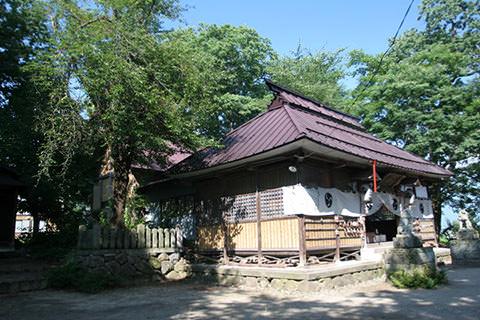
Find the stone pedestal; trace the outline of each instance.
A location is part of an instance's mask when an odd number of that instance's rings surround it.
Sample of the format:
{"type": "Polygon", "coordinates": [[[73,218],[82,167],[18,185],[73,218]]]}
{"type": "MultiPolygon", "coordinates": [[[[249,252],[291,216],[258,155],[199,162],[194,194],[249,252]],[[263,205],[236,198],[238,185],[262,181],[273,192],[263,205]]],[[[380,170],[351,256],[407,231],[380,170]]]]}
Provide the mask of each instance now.
{"type": "MultiPolygon", "coordinates": [[[[454,240],[450,242],[452,262],[453,264],[462,265],[480,265],[480,240],[454,240]]],[[[458,239],[458,233],[457,236],[458,239]]]]}
{"type": "Polygon", "coordinates": [[[412,233],[408,234],[399,234],[394,238],[393,243],[394,248],[420,248],[423,246],[422,242],[419,237],[415,235],[412,233]]]}
{"type": "Polygon", "coordinates": [[[473,229],[460,229],[457,234],[457,240],[479,240],[479,235],[477,231],[473,229]]]}
{"type": "Polygon", "coordinates": [[[420,248],[394,248],[385,253],[384,258],[386,271],[395,271],[401,269],[412,272],[416,268],[428,267],[434,270],[435,266],[435,255],[432,247],[422,247],[420,248]]]}

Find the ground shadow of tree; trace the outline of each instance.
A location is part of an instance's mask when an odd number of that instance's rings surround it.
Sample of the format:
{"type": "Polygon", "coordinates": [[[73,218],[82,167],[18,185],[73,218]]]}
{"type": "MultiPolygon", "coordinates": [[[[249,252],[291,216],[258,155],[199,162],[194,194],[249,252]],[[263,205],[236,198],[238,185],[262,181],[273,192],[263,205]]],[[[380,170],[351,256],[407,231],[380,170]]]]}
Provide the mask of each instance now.
{"type": "Polygon", "coordinates": [[[223,287],[192,283],[172,283],[151,287],[129,288],[95,296],[69,292],[50,291],[7,296],[2,296],[0,307],[0,319],[55,319],[73,316],[77,319],[236,319],[397,319],[478,319],[480,298],[480,293],[477,289],[480,284],[479,268],[462,268],[449,270],[450,285],[434,290],[400,290],[383,286],[381,290],[372,290],[367,287],[360,288],[355,292],[334,291],[314,294],[291,294],[260,290],[241,290],[237,288],[223,287]]]}

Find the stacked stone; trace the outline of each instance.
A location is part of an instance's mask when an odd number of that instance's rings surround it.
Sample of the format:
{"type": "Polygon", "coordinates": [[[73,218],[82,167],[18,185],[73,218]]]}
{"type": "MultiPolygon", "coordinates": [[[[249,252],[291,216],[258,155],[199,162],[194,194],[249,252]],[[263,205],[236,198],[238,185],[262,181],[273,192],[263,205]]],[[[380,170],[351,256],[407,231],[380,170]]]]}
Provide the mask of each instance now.
{"type": "Polygon", "coordinates": [[[183,258],[181,258],[179,253],[173,253],[169,255],[165,253],[161,253],[158,257],[153,257],[150,259],[150,263],[156,273],[159,273],[167,279],[170,280],[181,280],[186,278],[190,276],[192,272],[191,265],[183,258]]]}
{"type": "Polygon", "coordinates": [[[177,252],[168,254],[166,253],[156,254],[137,252],[132,250],[121,252],[118,251],[114,252],[97,251],[94,250],[86,252],[79,252],[76,256],[76,262],[88,268],[89,272],[105,272],[116,275],[139,276],[151,276],[156,274],[160,274],[167,279],[172,280],[179,280],[184,279],[191,275],[191,265],[177,252]]]}

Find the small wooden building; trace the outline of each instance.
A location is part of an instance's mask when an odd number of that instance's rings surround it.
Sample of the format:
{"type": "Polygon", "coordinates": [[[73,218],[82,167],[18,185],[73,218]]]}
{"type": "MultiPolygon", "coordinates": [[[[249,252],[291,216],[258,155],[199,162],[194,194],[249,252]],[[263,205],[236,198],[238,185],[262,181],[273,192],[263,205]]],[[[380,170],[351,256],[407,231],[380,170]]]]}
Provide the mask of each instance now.
{"type": "Polygon", "coordinates": [[[158,214],[186,213],[195,215],[196,247],[199,252],[223,252],[225,256],[255,256],[258,261],[264,261],[268,257],[299,257],[302,264],[319,258],[348,256],[356,252],[366,241],[390,241],[395,232],[399,206],[406,203],[407,192],[410,207],[422,227],[422,236],[426,242],[435,239],[432,208],[426,187],[451,175],[449,171],[422,158],[393,146],[367,133],[356,117],[336,110],[271,82],[266,82],[275,95],[268,110],[232,131],[221,142],[222,148],[207,148],[183,160],[169,171],[169,178],[143,186],[141,190],[157,203],[158,214]]]}

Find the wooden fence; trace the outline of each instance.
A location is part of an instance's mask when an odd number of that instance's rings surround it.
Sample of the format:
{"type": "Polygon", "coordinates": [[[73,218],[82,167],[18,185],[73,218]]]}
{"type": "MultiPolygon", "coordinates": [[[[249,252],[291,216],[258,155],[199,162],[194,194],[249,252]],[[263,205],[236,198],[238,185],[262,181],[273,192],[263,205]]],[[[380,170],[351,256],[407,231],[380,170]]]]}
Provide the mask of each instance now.
{"type": "Polygon", "coordinates": [[[77,249],[174,249],[178,250],[182,249],[183,235],[180,228],[165,229],[159,228],[151,229],[144,225],[138,225],[136,229],[114,229],[107,227],[102,227],[96,224],[90,229],[83,225],[79,226],[78,241],[77,249]]]}
{"type": "Polygon", "coordinates": [[[361,247],[362,243],[362,235],[364,232],[363,224],[356,218],[351,218],[343,216],[335,216],[311,217],[305,217],[305,232],[306,248],[311,250],[316,249],[336,248],[338,245],[340,248],[361,247]]]}

